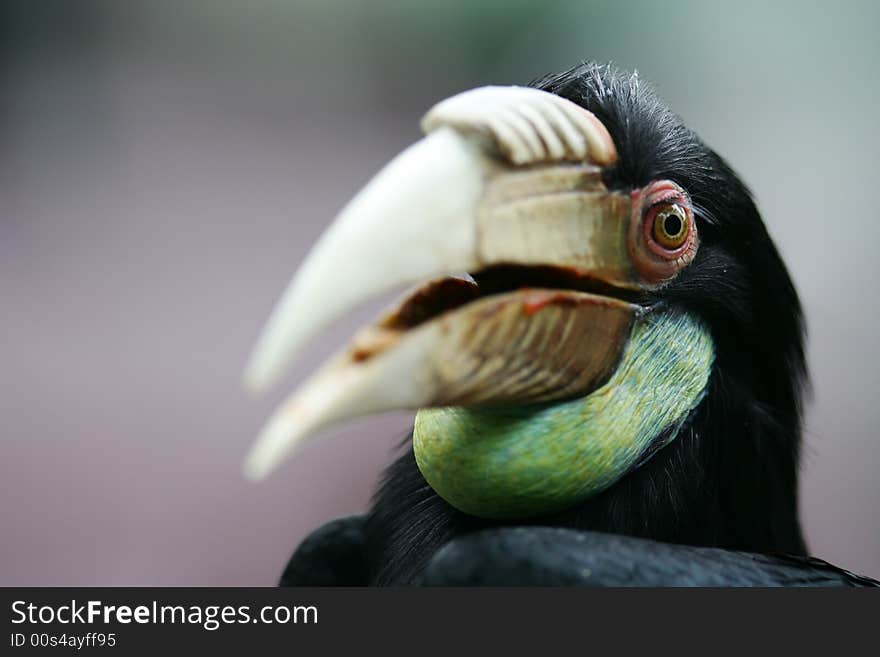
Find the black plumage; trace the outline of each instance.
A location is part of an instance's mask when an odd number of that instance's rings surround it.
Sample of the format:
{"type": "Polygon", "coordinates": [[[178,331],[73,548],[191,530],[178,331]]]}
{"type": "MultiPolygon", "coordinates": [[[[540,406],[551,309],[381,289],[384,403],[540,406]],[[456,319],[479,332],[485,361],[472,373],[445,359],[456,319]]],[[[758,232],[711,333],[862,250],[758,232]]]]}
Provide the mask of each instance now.
{"type": "MultiPolygon", "coordinates": [[[[427,586],[649,586],[874,587],[877,582],[812,557],[780,554],[776,555],[666,543],[622,535],[549,527],[501,527],[468,533],[446,543],[434,554],[425,568],[408,583],[427,586]]],[[[363,549],[367,539],[366,516],[352,516],[332,521],[310,535],[295,552],[281,578],[281,586],[367,585],[371,583],[363,549]]]]}
{"type": "Polygon", "coordinates": [[[608,188],[628,192],[657,179],[673,179],[691,195],[701,242],[695,260],[672,282],[638,300],[642,303],[675,305],[699,316],[709,327],[717,347],[708,393],[678,436],[610,488],[562,514],[528,521],[528,526],[580,530],[583,534],[545,529],[522,530],[500,529],[516,523],[484,520],[467,515],[450,506],[428,486],[416,465],[411,446],[388,470],[366,518],[347,522],[343,535],[333,526],[303,544],[289,566],[284,583],[308,583],[308,563],[335,559],[343,583],[379,584],[428,583],[500,583],[502,571],[519,583],[591,583],[577,579],[578,566],[595,573],[592,582],[627,584],[641,583],[607,561],[610,548],[623,549],[636,571],[652,573],[643,583],[756,584],[810,582],[823,567],[801,558],[807,553],[798,520],[797,472],[801,440],[801,402],[806,380],[803,318],[794,286],[747,189],[725,161],[688,129],[636,75],[621,74],[610,67],[585,64],[561,74],[542,77],[531,85],[567,98],[595,114],[609,130],[621,158],[606,177],[608,188]],[[686,546],[793,556],[779,560],[686,546]],[[493,571],[488,556],[508,555],[493,571]],[[520,578],[510,566],[515,563],[528,564],[520,578]],[[678,572],[690,562],[697,564],[689,575],[678,572]],[[482,574],[473,568],[476,562],[488,567],[482,574]],[[546,554],[546,560],[535,566],[537,553],[546,554]],[[657,565],[668,564],[667,578],[657,565]],[[606,565],[612,575],[599,576],[606,565]]]}

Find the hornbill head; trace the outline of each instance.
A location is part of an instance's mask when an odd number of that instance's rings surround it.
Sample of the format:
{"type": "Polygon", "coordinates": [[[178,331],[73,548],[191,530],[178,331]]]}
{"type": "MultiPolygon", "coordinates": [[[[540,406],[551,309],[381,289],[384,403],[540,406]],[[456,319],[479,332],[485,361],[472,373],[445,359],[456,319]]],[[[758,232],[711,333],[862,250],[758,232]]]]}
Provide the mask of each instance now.
{"type": "Polygon", "coordinates": [[[419,286],[373,324],[364,328],[275,412],[247,459],[246,473],[261,478],[290,450],[332,423],[389,409],[418,408],[413,437],[414,457],[423,476],[438,495],[466,514],[489,519],[541,517],[571,508],[604,491],[672,443],[688,442],[693,472],[668,474],[708,480],[721,468],[745,506],[765,503],[794,514],[801,385],[804,375],[801,318],[796,293],[747,190],[730,168],[633,76],[586,64],[523,87],[484,87],[456,95],[436,105],[421,122],[427,136],[393,159],[344,209],[306,259],[265,328],[246,372],[247,383],[257,391],[272,383],[295,354],[328,324],[367,298],[406,284],[419,286]],[[758,488],[747,482],[772,479],[758,488]]]}

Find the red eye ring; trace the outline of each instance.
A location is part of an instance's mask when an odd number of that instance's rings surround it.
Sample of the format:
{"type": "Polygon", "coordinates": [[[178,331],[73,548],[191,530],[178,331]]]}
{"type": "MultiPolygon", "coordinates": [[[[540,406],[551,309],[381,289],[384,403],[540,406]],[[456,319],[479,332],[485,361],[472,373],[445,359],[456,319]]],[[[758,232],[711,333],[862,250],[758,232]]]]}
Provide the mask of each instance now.
{"type": "Polygon", "coordinates": [[[697,231],[690,199],[683,188],[670,180],[660,180],[651,183],[642,189],[632,192],[632,222],[630,232],[630,254],[634,267],[645,283],[652,286],[660,284],[674,277],[679,271],[693,260],[698,247],[697,231]]]}

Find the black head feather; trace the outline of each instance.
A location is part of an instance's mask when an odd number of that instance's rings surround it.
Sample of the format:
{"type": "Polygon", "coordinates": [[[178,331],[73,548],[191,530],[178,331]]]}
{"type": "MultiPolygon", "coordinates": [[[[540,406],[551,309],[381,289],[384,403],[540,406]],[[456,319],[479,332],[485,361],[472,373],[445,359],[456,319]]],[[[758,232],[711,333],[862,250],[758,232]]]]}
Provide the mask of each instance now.
{"type": "MultiPolygon", "coordinates": [[[[801,309],[791,279],[765,228],[750,193],[726,162],[689,130],[636,75],[621,74],[610,67],[585,64],[567,72],[538,79],[531,85],[562,96],[593,112],[608,129],[618,149],[619,163],[606,179],[609,188],[629,191],[659,179],[672,179],[690,193],[701,241],[697,257],[670,283],[652,294],[656,301],[676,305],[700,316],[711,329],[717,352],[708,394],[675,440],[607,490],[564,514],[529,522],[634,535],[665,541],[766,552],[805,553],[797,515],[797,472],[800,445],[801,399],[806,377],[801,309]]],[[[456,535],[495,524],[464,515],[439,498],[422,478],[410,450],[387,472],[366,525],[374,580],[379,583],[410,581],[442,544],[456,535]]]]}

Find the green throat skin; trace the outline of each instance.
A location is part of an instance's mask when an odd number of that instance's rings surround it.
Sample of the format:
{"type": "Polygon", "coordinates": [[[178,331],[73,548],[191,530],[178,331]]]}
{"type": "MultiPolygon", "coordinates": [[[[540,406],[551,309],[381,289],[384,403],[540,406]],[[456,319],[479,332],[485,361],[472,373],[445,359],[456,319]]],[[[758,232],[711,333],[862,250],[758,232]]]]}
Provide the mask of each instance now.
{"type": "Polygon", "coordinates": [[[413,439],[416,462],[427,482],[445,500],[463,512],[485,518],[531,517],[562,511],[609,487],[636,465],[658,436],[665,433],[673,441],[692,410],[698,406],[705,393],[714,359],[714,344],[705,326],[686,312],[668,311],[646,313],[636,320],[618,366],[606,384],[585,397],[560,402],[518,407],[421,409],[416,416],[413,439]]]}

